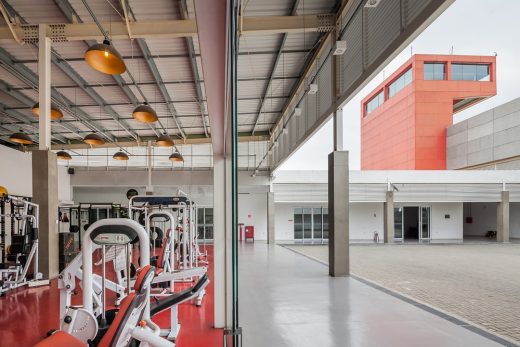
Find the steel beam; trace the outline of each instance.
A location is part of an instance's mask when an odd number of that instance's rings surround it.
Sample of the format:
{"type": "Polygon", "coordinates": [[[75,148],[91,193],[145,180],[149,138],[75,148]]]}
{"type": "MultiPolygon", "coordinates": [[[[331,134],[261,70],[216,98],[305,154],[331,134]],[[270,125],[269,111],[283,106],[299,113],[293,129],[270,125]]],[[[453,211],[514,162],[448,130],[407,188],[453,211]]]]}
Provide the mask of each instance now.
{"type": "MultiPolygon", "coordinates": [[[[261,114],[267,97],[268,92],[271,86],[272,81],[279,62],[283,54],[282,51],[288,36],[286,32],[280,42],[279,46],[271,71],[270,76],[267,83],[265,90],[264,89],[262,100],[259,107],[258,113],[256,117],[254,127],[253,125],[252,133],[254,134],[261,114]]],[[[293,4],[292,9],[290,15],[292,16],[296,15],[300,0],[295,0],[293,4]]]]}
{"type": "MultiPolygon", "coordinates": [[[[241,35],[263,35],[287,33],[316,32],[326,32],[334,29],[334,17],[330,14],[312,14],[299,16],[264,16],[244,17],[241,21],[242,25],[240,29],[241,35]]],[[[197,28],[195,19],[168,20],[158,21],[135,21],[132,11],[128,8],[133,21],[129,22],[129,27],[132,33],[132,37],[137,39],[193,37],[197,37],[197,28]]],[[[54,40],[65,41],[103,40],[104,36],[100,31],[96,23],[51,23],[46,34],[54,40]]],[[[0,40],[14,40],[14,35],[18,36],[21,41],[32,42],[35,38],[32,32],[34,26],[29,24],[16,24],[12,23],[11,28],[7,25],[0,26],[0,40]]],[[[100,23],[103,28],[111,28],[110,34],[111,40],[129,39],[128,29],[126,23],[122,22],[108,22],[100,23]]]]}
{"type": "MultiPolygon", "coordinates": [[[[199,82],[200,78],[198,70],[197,60],[196,60],[193,40],[191,37],[187,37],[186,42],[194,81],[198,81],[195,84],[197,95],[197,99],[199,106],[202,120],[206,137],[210,137],[209,136],[206,124],[206,115],[204,104],[202,90],[199,82]]],[[[188,12],[187,7],[186,0],[181,0],[180,5],[181,9],[181,13],[182,19],[188,19],[188,12]]]]}

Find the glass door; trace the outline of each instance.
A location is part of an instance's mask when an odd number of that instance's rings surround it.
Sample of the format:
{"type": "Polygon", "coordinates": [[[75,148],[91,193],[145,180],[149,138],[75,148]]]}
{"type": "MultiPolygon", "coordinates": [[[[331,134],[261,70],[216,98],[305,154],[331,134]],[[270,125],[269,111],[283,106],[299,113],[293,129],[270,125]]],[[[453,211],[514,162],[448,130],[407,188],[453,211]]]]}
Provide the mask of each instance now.
{"type": "Polygon", "coordinates": [[[404,226],[403,219],[404,208],[400,207],[396,208],[394,208],[394,239],[397,240],[403,240],[403,228],[404,226]]]}
{"type": "Polygon", "coordinates": [[[313,239],[316,241],[323,241],[323,227],[322,229],[323,224],[322,217],[323,219],[322,208],[313,208],[313,239]]]}
{"type": "Polygon", "coordinates": [[[419,210],[419,217],[420,235],[419,235],[421,240],[428,239],[430,239],[430,224],[431,208],[429,207],[420,207],[419,210]]]}
{"type": "Polygon", "coordinates": [[[303,228],[303,237],[304,241],[311,241],[313,237],[312,226],[312,208],[303,208],[302,220],[303,228]]]}
{"type": "Polygon", "coordinates": [[[297,240],[302,240],[303,238],[303,225],[302,212],[302,208],[295,208],[294,211],[294,239],[297,240]]]}

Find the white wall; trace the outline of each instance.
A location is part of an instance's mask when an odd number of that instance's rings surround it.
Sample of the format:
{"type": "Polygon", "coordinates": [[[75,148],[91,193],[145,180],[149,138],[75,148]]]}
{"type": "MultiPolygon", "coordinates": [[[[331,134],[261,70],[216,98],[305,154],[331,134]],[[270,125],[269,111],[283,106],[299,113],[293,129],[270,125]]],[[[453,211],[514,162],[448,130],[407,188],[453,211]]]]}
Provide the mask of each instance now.
{"type": "MultiPolygon", "coordinates": [[[[29,197],[32,197],[32,156],[30,152],[25,153],[2,145],[0,145],[0,157],[3,163],[0,167],[0,185],[6,187],[10,194],[29,197]]],[[[60,202],[71,201],[71,196],[70,176],[67,172],[67,168],[62,166],[58,166],[58,198],[60,202]]]]}
{"type": "Polygon", "coordinates": [[[384,218],[384,207],[383,203],[351,203],[349,211],[349,226],[350,240],[373,240],[374,232],[377,231],[381,241],[383,240],[384,218]]]}
{"type": "Polygon", "coordinates": [[[484,203],[464,203],[464,225],[463,229],[464,235],[473,236],[479,236],[484,237],[487,232],[491,230],[496,231],[497,227],[497,203],[486,202],[484,203]],[[469,216],[473,217],[473,223],[466,223],[465,219],[469,216]]]}
{"type": "Polygon", "coordinates": [[[252,225],[255,229],[255,240],[267,240],[267,193],[243,193],[238,195],[238,224],[242,223],[245,225],[252,225]]]}
{"type": "Polygon", "coordinates": [[[15,195],[31,197],[32,195],[32,157],[30,153],[26,153],[1,145],[0,146],[0,156],[2,163],[0,166],[0,185],[6,187],[10,194],[15,195]]]}
{"type": "Polygon", "coordinates": [[[432,203],[431,218],[431,240],[438,240],[453,239],[462,240],[463,238],[463,203],[452,203],[445,202],[443,203],[432,203]],[[445,217],[449,214],[449,218],[445,217]]]}
{"type": "Polygon", "coordinates": [[[510,203],[510,237],[513,238],[520,238],[520,202],[515,202],[517,203],[510,203]]]}

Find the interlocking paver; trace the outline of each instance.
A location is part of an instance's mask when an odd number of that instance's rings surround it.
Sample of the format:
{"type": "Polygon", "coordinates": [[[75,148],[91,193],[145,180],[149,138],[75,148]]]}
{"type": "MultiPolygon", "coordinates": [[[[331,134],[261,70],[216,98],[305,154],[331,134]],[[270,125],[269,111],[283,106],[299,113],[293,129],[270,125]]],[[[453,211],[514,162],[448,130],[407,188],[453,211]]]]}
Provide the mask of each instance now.
{"type": "MultiPolygon", "coordinates": [[[[498,334],[520,342],[520,244],[404,244],[400,245],[350,245],[351,272],[393,290],[482,326],[498,334]]],[[[289,247],[325,262],[329,261],[327,246],[305,245],[291,245],[289,247]]]]}

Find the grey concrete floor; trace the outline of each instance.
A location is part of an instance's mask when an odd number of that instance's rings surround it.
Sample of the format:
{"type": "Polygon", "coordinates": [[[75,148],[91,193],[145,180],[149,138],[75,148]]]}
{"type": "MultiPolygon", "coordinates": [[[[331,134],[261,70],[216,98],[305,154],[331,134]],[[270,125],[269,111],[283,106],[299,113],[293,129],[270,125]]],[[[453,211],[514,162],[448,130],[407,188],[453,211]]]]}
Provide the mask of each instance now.
{"type": "Polygon", "coordinates": [[[239,312],[240,322],[244,332],[244,347],[286,346],[303,347],[353,346],[380,347],[404,347],[408,346],[435,347],[460,347],[464,346],[479,347],[490,347],[502,345],[390,295],[352,278],[332,278],[327,275],[328,269],[322,264],[280,246],[268,245],[260,243],[246,244],[240,245],[239,282],[239,312]]]}
{"type": "MultiPolygon", "coordinates": [[[[362,277],[394,291],[441,310],[513,341],[520,341],[520,244],[476,243],[478,244],[439,244],[351,245],[350,252],[351,270],[353,274],[362,277]]],[[[328,246],[314,246],[292,245],[288,247],[327,263],[328,259],[328,246]]]]}

